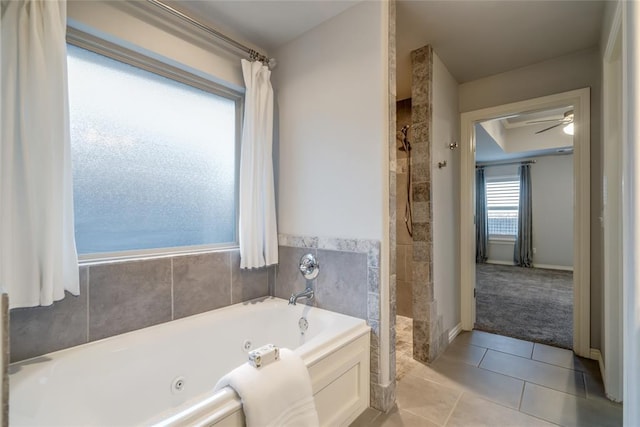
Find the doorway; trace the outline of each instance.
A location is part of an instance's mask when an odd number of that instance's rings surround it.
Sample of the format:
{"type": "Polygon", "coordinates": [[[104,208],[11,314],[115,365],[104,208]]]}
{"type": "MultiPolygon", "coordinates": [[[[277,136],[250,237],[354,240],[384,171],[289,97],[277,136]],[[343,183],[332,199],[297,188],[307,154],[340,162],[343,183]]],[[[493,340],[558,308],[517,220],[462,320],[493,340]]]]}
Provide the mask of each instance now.
{"type": "Polygon", "coordinates": [[[574,115],[573,180],[573,246],[574,250],[573,259],[573,327],[572,347],[575,353],[584,357],[590,357],[590,317],[589,312],[590,296],[589,266],[590,248],[590,230],[589,226],[590,210],[589,199],[590,183],[589,178],[590,108],[589,104],[590,90],[587,88],[469,112],[461,114],[461,194],[460,217],[461,307],[462,329],[472,330],[476,321],[476,287],[475,201],[475,163],[477,144],[475,124],[520,115],[524,112],[536,112],[571,107],[574,115]]]}
{"type": "Polygon", "coordinates": [[[476,160],[475,186],[476,190],[476,317],[474,328],[483,331],[548,345],[571,349],[573,340],[573,106],[567,105],[557,108],[522,113],[475,124],[476,160]]]}

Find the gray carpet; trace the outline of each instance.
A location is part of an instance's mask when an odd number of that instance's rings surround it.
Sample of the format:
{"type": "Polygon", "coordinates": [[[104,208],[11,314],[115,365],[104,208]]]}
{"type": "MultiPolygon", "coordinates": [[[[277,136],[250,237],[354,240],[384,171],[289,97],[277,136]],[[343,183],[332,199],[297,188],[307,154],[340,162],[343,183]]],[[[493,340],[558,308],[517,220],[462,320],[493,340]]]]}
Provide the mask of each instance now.
{"type": "Polygon", "coordinates": [[[476,321],[475,328],[484,331],[564,348],[571,349],[573,338],[573,295],[572,272],[487,264],[476,264],[476,321]]]}

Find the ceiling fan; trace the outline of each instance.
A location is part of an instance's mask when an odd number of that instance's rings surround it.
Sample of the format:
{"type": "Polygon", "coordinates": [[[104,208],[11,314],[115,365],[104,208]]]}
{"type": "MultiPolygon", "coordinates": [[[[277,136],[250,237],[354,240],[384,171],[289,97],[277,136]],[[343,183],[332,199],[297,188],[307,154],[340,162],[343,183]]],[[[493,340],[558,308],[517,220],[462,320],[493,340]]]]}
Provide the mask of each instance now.
{"type": "Polygon", "coordinates": [[[569,110],[564,113],[564,117],[560,119],[541,120],[535,121],[530,121],[526,124],[533,124],[551,122],[555,122],[558,123],[554,125],[539,131],[535,132],[535,134],[539,134],[560,126],[566,125],[573,124],[574,120],[574,110],[569,110]]]}

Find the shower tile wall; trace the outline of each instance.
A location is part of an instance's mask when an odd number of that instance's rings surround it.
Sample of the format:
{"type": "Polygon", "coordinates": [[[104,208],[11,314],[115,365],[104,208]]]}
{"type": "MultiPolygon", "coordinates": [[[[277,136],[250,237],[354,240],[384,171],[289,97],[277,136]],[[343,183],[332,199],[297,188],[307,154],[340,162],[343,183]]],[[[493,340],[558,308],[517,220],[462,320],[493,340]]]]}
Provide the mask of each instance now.
{"type": "MultiPolygon", "coordinates": [[[[397,210],[396,221],[396,271],[397,315],[413,318],[412,303],[412,277],[413,243],[412,238],[409,234],[405,222],[405,208],[408,196],[407,188],[408,172],[408,157],[405,151],[397,150],[396,206],[397,210]]],[[[401,137],[400,130],[405,125],[411,125],[411,98],[396,102],[398,136],[401,137]]],[[[408,141],[413,142],[411,128],[408,130],[408,141]]],[[[399,139],[395,149],[401,146],[399,139]]]]}
{"type": "Polygon", "coordinates": [[[79,267],[81,291],[80,296],[67,295],[64,299],[46,307],[13,309],[10,313],[10,341],[11,362],[18,361],[89,342],[260,297],[269,295],[274,280],[275,268],[266,268],[248,271],[240,270],[239,250],[226,251],[143,260],[123,261],[79,267]]]}

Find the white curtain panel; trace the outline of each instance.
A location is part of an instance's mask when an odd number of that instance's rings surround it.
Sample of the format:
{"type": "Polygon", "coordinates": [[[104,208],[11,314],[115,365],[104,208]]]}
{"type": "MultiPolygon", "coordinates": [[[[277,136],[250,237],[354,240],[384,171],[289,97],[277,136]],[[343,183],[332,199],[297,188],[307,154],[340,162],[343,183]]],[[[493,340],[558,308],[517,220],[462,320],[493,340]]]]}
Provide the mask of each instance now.
{"type": "Polygon", "coordinates": [[[239,238],[241,261],[241,268],[257,268],[278,263],[278,250],[273,169],[272,151],[273,129],[273,91],[270,80],[270,69],[258,61],[253,62],[242,60],[242,68],[246,88],[244,118],[241,144],[239,222],[239,238]]]}
{"type": "Polygon", "coordinates": [[[70,151],[66,55],[66,3],[61,1],[22,0],[2,2],[2,119],[0,164],[0,284],[9,294],[11,308],[49,305],[65,296],[65,290],[79,295],[78,264],[75,246],[72,192],[72,172],[70,151]]]}

